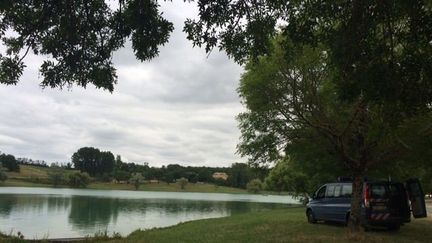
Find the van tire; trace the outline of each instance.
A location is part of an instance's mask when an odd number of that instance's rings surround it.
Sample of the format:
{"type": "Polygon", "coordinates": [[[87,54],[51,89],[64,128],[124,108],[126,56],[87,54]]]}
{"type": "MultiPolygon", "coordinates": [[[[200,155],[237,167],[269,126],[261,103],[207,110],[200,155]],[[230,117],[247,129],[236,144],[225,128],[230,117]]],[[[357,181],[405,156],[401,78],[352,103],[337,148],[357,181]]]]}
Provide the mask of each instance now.
{"type": "Polygon", "coordinates": [[[350,213],[349,211],[346,215],[345,220],[345,225],[348,226],[349,225],[350,217],[350,213]]]}
{"type": "Polygon", "coordinates": [[[306,216],[307,214],[307,219],[310,224],[315,224],[317,221],[314,216],[312,212],[313,211],[309,209],[308,211],[307,209],[306,216]]]}

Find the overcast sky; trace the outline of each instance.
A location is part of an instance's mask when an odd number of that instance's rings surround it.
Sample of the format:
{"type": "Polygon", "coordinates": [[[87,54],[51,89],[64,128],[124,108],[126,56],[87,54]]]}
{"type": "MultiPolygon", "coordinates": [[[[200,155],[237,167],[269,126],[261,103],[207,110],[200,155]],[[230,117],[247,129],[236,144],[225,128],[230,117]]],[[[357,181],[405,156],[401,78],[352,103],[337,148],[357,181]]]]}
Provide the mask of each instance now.
{"type": "Polygon", "coordinates": [[[229,166],[232,162],[245,161],[235,154],[240,134],[237,127],[236,115],[243,110],[236,92],[242,68],[227,58],[225,54],[215,51],[208,57],[203,49],[193,48],[182,31],[184,20],[188,17],[195,17],[195,7],[177,0],[176,3],[162,3],[165,17],[174,23],[176,29],[171,35],[169,43],[160,49],[160,56],[148,62],[142,63],[136,60],[129,45],[115,53],[114,61],[118,76],[118,82],[113,93],[96,89],[90,86],[86,89],[74,86],[71,90],[41,89],[38,71],[42,58],[28,55],[25,60],[27,67],[25,72],[17,86],[0,85],[0,151],[22,157],[45,160],[49,162],[67,162],[75,151],[81,147],[90,146],[120,154],[124,160],[137,163],[147,162],[154,167],[174,163],[197,166],[229,166]]]}

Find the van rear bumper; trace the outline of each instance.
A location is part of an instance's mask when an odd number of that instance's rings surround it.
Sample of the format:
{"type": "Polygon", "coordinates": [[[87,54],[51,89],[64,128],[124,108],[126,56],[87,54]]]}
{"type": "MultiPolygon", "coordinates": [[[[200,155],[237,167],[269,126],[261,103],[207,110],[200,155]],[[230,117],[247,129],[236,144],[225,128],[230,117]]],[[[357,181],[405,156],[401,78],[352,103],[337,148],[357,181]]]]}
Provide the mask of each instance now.
{"type": "Polygon", "coordinates": [[[398,224],[400,225],[407,222],[410,222],[410,219],[406,219],[402,217],[397,216],[393,216],[389,214],[383,214],[379,215],[371,215],[367,220],[367,224],[373,226],[385,226],[398,224]]]}

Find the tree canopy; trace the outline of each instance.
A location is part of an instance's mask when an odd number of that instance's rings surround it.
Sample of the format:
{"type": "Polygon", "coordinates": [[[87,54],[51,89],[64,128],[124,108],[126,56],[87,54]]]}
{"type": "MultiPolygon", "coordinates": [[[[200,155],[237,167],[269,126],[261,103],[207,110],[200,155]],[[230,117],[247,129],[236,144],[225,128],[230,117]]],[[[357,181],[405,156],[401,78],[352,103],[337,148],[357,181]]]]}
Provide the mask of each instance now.
{"type": "MultiPolygon", "coordinates": [[[[332,169],[345,173],[355,178],[358,183],[353,190],[358,199],[360,198],[362,178],[372,171],[380,171],[388,164],[394,165],[396,161],[403,161],[402,165],[406,165],[410,156],[419,152],[417,147],[412,147],[415,143],[430,144],[430,137],[418,134],[423,131],[430,131],[432,116],[427,110],[408,116],[403,116],[403,111],[389,108],[390,103],[369,100],[361,96],[353,100],[341,99],[340,91],[334,78],[337,74],[331,64],[326,51],[321,45],[296,45],[297,49],[293,48],[294,43],[287,37],[281,37],[273,41],[272,52],[247,63],[239,89],[239,93],[248,110],[239,116],[242,139],[239,148],[240,155],[249,156],[251,163],[266,164],[291,156],[298,161],[306,164],[297,168],[307,172],[314,171],[319,174],[332,169]],[[306,168],[311,161],[316,161],[312,166],[325,169],[319,172],[313,167],[306,168]]],[[[417,168],[428,168],[416,162],[417,168]]]]}
{"type": "Polygon", "coordinates": [[[243,63],[250,59],[270,53],[272,49],[271,39],[280,34],[290,39],[295,45],[285,47],[288,53],[294,50],[300,45],[322,46],[328,56],[328,63],[334,70],[335,74],[333,78],[339,97],[348,100],[354,100],[361,96],[366,100],[381,102],[388,101],[397,109],[413,112],[426,108],[431,101],[432,53],[431,37],[432,33],[432,5],[430,1],[419,0],[409,1],[402,0],[390,1],[359,0],[347,1],[254,1],[250,0],[234,1],[226,1],[220,0],[212,1],[198,0],[199,16],[197,20],[187,19],[185,29],[189,38],[195,45],[203,46],[209,51],[216,47],[224,50],[238,62],[243,63]]]}
{"type": "Polygon", "coordinates": [[[24,59],[29,52],[46,57],[39,70],[40,74],[43,78],[41,87],[59,87],[70,86],[74,84],[85,87],[89,84],[95,85],[96,87],[112,91],[117,80],[116,72],[112,62],[113,52],[124,46],[126,40],[130,40],[137,59],[143,61],[148,60],[158,55],[160,46],[167,42],[170,34],[173,30],[173,24],[164,18],[159,10],[157,1],[149,0],[118,0],[117,7],[109,6],[105,0],[80,1],[2,0],[0,4],[0,39],[7,49],[5,53],[0,54],[0,83],[10,85],[18,82],[25,68],[24,59]]]}
{"type": "Polygon", "coordinates": [[[249,62],[240,92],[249,111],[240,116],[243,142],[240,146],[240,153],[256,156],[266,163],[280,159],[278,153],[296,140],[312,135],[325,139],[331,153],[337,154],[340,162],[345,164],[354,178],[351,220],[354,230],[358,230],[360,225],[361,190],[363,178],[372,168],[399,157],[407,151],[405,143],[398,135],[398,130],[407,125],[408,120],[429,114],[432,103],[432,6],[430,1],[417,0],[413,1],[398,0],[394,1],[355,0],[349,1],[210,1],[199,0],[199,19],[187,20],[185,28],[189,38],[195,45],[205,46],[208,51],[218,46],[240,63],[249,62]],[[283,39],[276,45],[272,42],[276,38],[283,39]]]}
{"type": "Polygon", "coordinates": [[[21,171],[20,170],[20,166],[18,164],[18,162],[14,156],[10,154],[4,154],[0,153],[0,162],[1,166],[2,166],[10,171],[17,172],[21,171]]]}
{"type": "MultiPolygon", "coordinates": [[[[427,148],[430,143],[432,95],[432,2],[423,0],[396,0],[392,1],[360,0],[328,1],[226,0],[197,0],[199,18],[186,20],[184,30],[194,45],[204,46],[208,53],[215,48],[223,50],[238,63],[247,63],[239,92],[248,110],[239,116],[242,139],[239,150],[242,155],[250,155],[254,162],[266,164],[281,160],[288,154],[300,156],[296,149],[297,144],[318,144],[340,164],[344,165],[355,179],[353,187],[352,221],[359,225],[362,179],[368,173],[398,162],[404,168],[417,147],[427,148]]],[[[0,56],[0,83],[16,84],[24,69],[23,59],[29,51],[48,56],[40,68],[42,86],[59,87],[75,84],[85,86],[91,82],[97,87],[112,91],[116,76],[111,60],[113,51],[119,49],[130,37],[136,57],[140,60],[147,60],[157,55],[159,46],[166,43],[173,24],[164,19],[159,11],[157,2],[149,0],[121,0],[117,9],[110,8],[103,0],[87,1],[67,1],[7,0],[0,3],[0,37],[7,48],[6,55],[0,56]],[[15,33],[15,37],[8,36],[9,31],[15,33]]],[[[166,177],[177,177],[174,171],[166,177]]],[[[81,160],[76,158],[76,165],[81,166],[81,160]]]]}
{"type": "Polygon", "coordinates": [[[101,175],[105,173],[111,173],[113,170],[115,161],[114,156],[111,152],[107,151],[100,151],[99,149],[91,147],[83,147],[73,154],[71,159],[73,164],[75,168],[80,170],[82,172],[87,172],[90,176],[101,175]]]}

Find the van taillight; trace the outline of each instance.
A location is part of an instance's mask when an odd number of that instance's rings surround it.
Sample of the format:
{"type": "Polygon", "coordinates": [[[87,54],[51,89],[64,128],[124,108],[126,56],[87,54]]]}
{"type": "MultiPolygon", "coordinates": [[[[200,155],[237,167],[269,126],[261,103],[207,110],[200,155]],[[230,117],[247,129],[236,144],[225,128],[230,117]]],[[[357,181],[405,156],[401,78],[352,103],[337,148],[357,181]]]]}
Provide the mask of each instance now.
{"type": "Polygon", "coordinates": [[[364,203],[365,207],[369,207],[370,205],[370,193],[369,186],[367,185],[365,185],[363,193],[364,203]]]}

